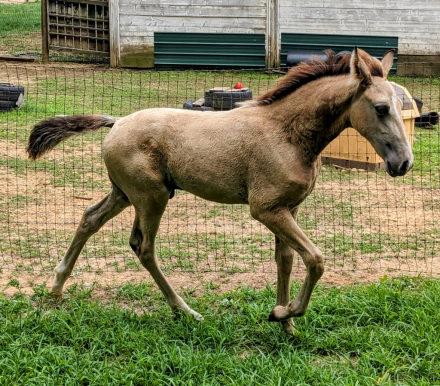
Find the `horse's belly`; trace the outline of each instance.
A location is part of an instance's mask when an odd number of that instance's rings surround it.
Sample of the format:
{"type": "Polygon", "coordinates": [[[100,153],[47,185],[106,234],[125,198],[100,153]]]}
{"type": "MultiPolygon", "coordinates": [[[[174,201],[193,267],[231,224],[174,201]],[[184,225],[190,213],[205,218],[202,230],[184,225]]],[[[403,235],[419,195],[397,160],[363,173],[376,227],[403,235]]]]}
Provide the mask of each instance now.
{"type": "Polygon", "coordinates": [[[215,202],[229,204],[248,204],[248,193],[244,184],[237,184],[237,180],[233,182],[228,179],[214,178],[210,178],[207,180],[192,177],[187,179],[175,179],[174,183],[182,189],[204,199],[215,202]]]}

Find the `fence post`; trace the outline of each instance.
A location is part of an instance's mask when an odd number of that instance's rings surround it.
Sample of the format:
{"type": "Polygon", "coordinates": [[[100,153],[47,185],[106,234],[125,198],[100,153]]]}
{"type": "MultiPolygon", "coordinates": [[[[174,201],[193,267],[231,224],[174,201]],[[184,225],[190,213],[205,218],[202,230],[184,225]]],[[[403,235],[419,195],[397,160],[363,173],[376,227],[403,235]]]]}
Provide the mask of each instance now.
{"type": "Polygon", "coordinates": [[[280,44],[279,21],[279,0],[267,0],[266,27],[266,68],[276,68],[280,67],[280,44]]]}
{"type": "Polygon", "coordinates": [[[46,65],[49,61],[49,49],[48,38],[49,38],[48,34],[49,30],[48,25],[48,8],[47,1],[49,0],[41,0],[41,12],[42,32],[41,30],[42,36],[42,62],[46,65]]]}
{"type": "Polygon", "coordinates": [[[115,67],[119,66],[120,51],[119,40],[119,0],[109,0],[109,28],[110,50],[110,66],[115,67]]]}

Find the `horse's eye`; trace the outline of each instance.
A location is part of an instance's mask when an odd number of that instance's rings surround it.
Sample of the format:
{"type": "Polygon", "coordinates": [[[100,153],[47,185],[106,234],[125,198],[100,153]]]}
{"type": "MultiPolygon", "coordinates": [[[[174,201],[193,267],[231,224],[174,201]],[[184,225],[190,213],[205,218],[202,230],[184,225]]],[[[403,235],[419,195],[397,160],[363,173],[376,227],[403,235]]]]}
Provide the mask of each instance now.
{"type": "Polygon", "coordinates": [[[390,108],[388,105],[376,105],[375,108],[376,111],[379,116],[382,116],[388,113],[390,108]]]}

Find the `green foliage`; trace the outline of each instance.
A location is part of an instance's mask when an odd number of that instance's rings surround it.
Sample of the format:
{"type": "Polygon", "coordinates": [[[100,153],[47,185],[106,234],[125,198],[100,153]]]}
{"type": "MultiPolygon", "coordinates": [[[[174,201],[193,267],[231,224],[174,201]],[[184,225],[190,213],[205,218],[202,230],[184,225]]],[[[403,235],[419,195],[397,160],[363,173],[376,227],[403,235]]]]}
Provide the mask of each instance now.
{"type": "MultiPolygon", "coordinates": [[[[49,301],[43,288],[37,287],[33,302],[21,294],[12,299],[0,295],[0,384],[9,385],[309,385],[432,385],[440,383],[440,281],[404,278],[391,280],[384,276],[379,283],[339,288],[318,287],[308,311],[304,317],[296,320],[298,335],[294,337],[285,336],[278,323],[267,323],[267,316],[276,299],[274,289],[268,287],[262,292],[245,287],[222,295],[215,294],[209,281],[200,297],[194,298],[188,293],[184,296],[192,307],[204,314],[206,321],[198,322],[185,316],[173,318],[162,297],[151,284],[121,286],[106,305],[89,296],[90,291],[78,286],[71,290],[69,298],[60,303],[49,301]]],[[[293,290],[298,291],[299,285],[295,284],[293,290]]]]}

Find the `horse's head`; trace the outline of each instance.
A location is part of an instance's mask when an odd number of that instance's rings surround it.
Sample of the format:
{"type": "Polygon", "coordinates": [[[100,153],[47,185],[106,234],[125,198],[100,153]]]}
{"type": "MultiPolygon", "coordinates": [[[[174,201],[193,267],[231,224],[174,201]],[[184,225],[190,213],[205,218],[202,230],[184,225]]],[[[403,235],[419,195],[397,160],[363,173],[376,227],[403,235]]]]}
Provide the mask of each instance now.
{"type": "Polygon", "coordinates": [[[387,173],[393,177],[405,175],[411,168],[413,164],[413,155],[401,114],[401,101],[398,97],[393,87],[386,79],[389,71],[393,65],[394,51],[388,51],[380,61],[370,56],[365,51],[355,48],[351,58],[351,74],[359,84],[358,90],[355,96],[349,112],[351,125],[370,142],[376,151],[384,159],[387,173]]]}

